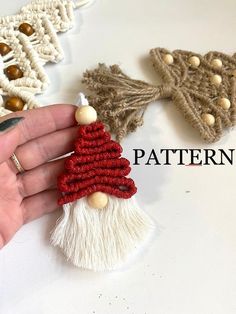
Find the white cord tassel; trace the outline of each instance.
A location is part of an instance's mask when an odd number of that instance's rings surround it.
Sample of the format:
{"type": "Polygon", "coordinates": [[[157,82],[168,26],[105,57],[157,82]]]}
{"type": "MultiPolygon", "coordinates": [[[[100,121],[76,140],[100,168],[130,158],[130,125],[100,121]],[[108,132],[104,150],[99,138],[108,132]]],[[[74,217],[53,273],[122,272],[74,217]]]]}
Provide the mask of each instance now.
{"type": "Polygon", "coordinates": [[[76,266],[96,271],[112,270],[120,267],[122,263],[126,261],[131,253],[147,239],[154,227],[152,222],[146,213],[141,210],[133,197],[129,199],[120,199],[109,195],[108,205],[102,209],[94,209],[89,206],[86,197],[63,206],[64,212],[63,217],[59,220],[51,239],[53,245],[61,248],[68,259],[76,266]]]}

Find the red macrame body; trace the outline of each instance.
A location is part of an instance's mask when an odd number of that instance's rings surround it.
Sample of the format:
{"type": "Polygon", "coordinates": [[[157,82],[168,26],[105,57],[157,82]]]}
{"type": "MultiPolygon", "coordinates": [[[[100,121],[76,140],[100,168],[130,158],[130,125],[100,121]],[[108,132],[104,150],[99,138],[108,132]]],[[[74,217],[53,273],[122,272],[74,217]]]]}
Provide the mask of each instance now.
{"type": "Polygon", "coordinates": [[[137,189],[132,178],[125,178],[131,171],[129,160],[121,158],[122,148],[118,143],[112,140],[109,133],[105,131],[103,123],[99,122],[96,122],[89,125],[79,127],[78,134],[78,138],[75,143],[75,150],[73,154],[66,159],[65,166],[66,172],[58,177],[58,189],[63,193],[62,197],[58,200],[59,205],[69,203],[98,191],[102,192],[121,198],[127,199],[136,193],[137,189]]]}

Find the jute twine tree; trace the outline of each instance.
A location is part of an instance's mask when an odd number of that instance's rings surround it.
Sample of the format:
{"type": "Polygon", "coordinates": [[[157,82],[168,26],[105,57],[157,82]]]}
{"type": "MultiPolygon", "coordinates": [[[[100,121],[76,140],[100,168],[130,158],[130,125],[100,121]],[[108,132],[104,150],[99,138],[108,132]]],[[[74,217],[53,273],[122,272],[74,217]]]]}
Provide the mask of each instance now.
{"type": "Polygon", "coordinates": [[[162,48],[151,49],[150,54],[154,67],[162,80],[163,84],[158,86],[152,85],[140,80],[133,80],[122,72],[118,65],[113,65],[109,67],[103,64],[99,64],[98,68],[94,70],[85,72],[83,81],[93,93],[89,99],[90,103],[99,113],[99,117],[105,124],[109,126],[111,132],[114,133],[119,141],[129,133],[134,131],[143,124],[143,116],[149,103],[162,98],[170,98],[186,119],[199,133],[202,138],[209,143],[217,141],[222,135],[224,128],[232,127],[235,123],[235,104],[236,60],[235,55],[231,57],[219,52],[209,52],[204,56],[188,51],[176,50],[172,52],[162,48]]]}

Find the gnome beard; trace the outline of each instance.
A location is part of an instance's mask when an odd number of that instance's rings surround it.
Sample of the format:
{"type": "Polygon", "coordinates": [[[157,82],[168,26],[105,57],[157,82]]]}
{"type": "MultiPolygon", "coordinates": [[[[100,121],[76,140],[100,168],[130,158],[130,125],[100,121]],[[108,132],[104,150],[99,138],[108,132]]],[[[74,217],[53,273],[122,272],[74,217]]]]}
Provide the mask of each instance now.
{"type": "Polygon", "coordinates": [[[76,111],[76,120],[80,125],[78,129],[78,138],[75,143],[75,152],[65,160],[65,172],[58,179],[58,189],[63,193],[58,203],[63,206],[64,214],[59,220],[51,239],[53,245],[60,247],[71,262],[76,266],[97,271],[111,270],[120,266],[137,247],[145,241],[153,227],[152,221],[138,206],[133,195],[137,192],[133,179],[125,177],[131,172],[129,161],[121,157],[122,149],[120,145],[112,140],[109,133],[104,130],[104,125],[100,122],[96,122],[96,111],[90,106],[83,106],[76,111]]]}
{"type": "Polygon", "coordinates": [[[85,198],[76,201],[63,206],[64,214],[57,226],[52,236],[52,241],[53,245],[58,246],[63,250],[67,258],[76,266],[97,271],[113,270],[121,266],[127,259],[131,252],[145,240],[152,227],[152,223],[149,217],[139,209],[134,197],[127,199],[119,199],[110,195],[106,208],[100,209],[91,208],[85,198]]]}

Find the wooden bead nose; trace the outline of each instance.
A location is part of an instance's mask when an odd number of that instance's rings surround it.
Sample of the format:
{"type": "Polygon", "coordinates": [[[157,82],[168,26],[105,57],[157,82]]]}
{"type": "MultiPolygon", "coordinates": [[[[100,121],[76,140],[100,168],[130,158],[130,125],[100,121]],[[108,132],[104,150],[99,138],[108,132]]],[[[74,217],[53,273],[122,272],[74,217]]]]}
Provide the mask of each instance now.
{"type": "Polygon", "coordinates": [[[11,65],[7,67],[4,72],[5,72],[6,76],[10,79],[8,80],[13,80],[23,77],[23,73],[20,68],[16,65],[11,65]]]}
{"type": "Polygon", "coordinates": [[[17,97],[12,97],[8,98],[5,104],[5,108],[11,111],[16,112],[14,111],[19,111],[23,110],[25,104],[21,98],[17,97]]]}
{"type": "Polygon", "coordinates": [[[7,55],[12,49],[11,49],[9,45],[6,44],[1,42],[0,45],[0,55],[3,56],[7,55]]]}
{"type": "Polygon", "coordinates": [[[23,33],[28,36],[30,36],[35,33],[35,31],[31,25],[27,23],[22,23],[19,27],[19,31],[23,33]]]}
{"type": "Polygon", "coordinates": [[[88,196],[87,199],[89,206],[96,209],[102,209],[106,206],[108,202],[108,198],[107,194],[106,194],[102,192],[94,192],[94,193],[88,196]]]}

